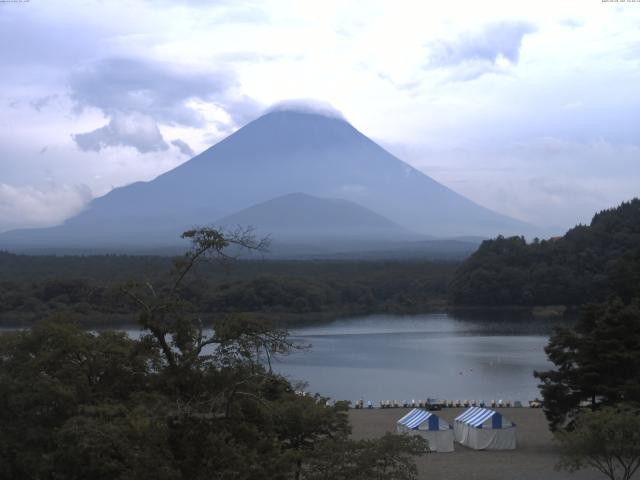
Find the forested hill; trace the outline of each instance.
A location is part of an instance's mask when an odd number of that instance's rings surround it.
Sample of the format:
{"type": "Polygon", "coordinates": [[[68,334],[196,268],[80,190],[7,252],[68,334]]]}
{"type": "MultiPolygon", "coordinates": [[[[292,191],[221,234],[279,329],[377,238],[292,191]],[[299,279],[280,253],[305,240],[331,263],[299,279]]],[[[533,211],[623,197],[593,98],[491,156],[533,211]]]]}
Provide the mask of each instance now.
{"type": "Polygon", "coordinates": [[[483,242],[478,250],[458,269],[450,288],[451,301],[456,305],[493,306],[516,305],[534,306],[543,305],[580,305],[585,303],[601,301],[614,293],[627,301],[633,296],[640,294],[640,199],[636,198],[615,208],[603,211],[595,215],[589,226],[579,225],[568,231],[563,237],[527,243],[523,237],[498,238],[483,242]]]}
{"type": "MultiPolygon", "coordinates": [[[[371,313],[415,313],[443,307],[446,303],[447,287],[458,264],[453,262],[409,261],[297,261],[241,260],[228,264],[202,261],[184,284],[182,293],[204,318],[227,313],[244,313],[285,323],[300,323],[322,318],[371,313]]],[[[137,308],[122,291],[122,286],[131,280],[143,284],[150,282],[159,287],[171,280],[172,259],[168,257],[138,256],[28,256],[0,252],[0,326],[30,325],[38,320],[61,314],[87,325],[105,327],[135,322],[137,308]]]]}

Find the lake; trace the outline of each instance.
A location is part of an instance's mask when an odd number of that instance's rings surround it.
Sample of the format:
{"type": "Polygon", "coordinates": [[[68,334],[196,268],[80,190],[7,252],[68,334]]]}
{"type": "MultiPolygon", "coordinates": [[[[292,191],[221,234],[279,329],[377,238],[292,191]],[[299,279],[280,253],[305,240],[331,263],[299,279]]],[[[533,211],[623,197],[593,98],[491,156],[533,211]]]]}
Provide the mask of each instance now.
{"type": "Polygon", "coordinates": [[[468,320],[445,314],[427,314],[410,316],[378,315],[338,320],[331,323],[291,330],[293,340],[313,345],[309,351],[296,353],[280,359],[273,368],[293,380],[307,380],[309,393],[319,392],[334,399],[369,400],[375,403],[381,400],[406,400],[431,398],[461,400],[520,400],[524,402],[540,396],[532,371],[548,369],[551,365],[547,360],[544,349],[553,325],[540,320],[468,320]]]}
{"type": "MultiPolygon", "coordinates": [[[[376,404],[381,400],[419,400],[429,398],[456,400],[519,400],[524,402],[540,396],[532,371],[550,369],[544,350],[554,323],[538,319],[484,317],[471,319],[447,314],[406,315],[375,315],[350,318],[290,330],[292,339],[301,344],[311,344],[311,349],[278,358],[273,365],[274,369],[294,382],[306,381],[309,385],[304,389],[311,393],[317,392],[338,400],[370,400],[376,404]]],[[[133,338],[138,337],[141,331],[137,328],[123,328],[133,338]]]]}

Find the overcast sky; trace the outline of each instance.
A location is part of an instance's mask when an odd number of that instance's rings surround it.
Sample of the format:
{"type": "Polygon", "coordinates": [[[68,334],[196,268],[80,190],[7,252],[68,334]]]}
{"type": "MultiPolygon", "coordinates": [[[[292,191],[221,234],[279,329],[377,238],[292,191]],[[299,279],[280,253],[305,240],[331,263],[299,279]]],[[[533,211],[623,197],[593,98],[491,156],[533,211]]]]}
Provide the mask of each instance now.
{"type": "Polygon", "coordinates": [[[331,103],[359,130],[428,175],[487,207],[542,226],[568,227],[578,222],[588,222],[594,212],[640,194],[640,3],[615,3],[598,0],[532,1],[282,1],[56,1],[32,0],[20,2],[0,2],[0,123],[0,231],[18,227],[55,224],[81,210],[94,197],[136,180],[148,180],[190,158],[256,117],[275,102],[293,98],[313,98],[331,103]]]}

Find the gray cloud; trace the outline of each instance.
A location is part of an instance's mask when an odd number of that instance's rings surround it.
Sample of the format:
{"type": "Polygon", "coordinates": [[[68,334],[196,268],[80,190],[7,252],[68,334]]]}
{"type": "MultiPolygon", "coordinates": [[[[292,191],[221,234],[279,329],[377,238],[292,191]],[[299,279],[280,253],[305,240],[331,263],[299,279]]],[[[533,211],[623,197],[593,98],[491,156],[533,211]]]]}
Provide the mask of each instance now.
{"type": "Polygon", "coordinates": [[[59,96],[56,94],[50,94],[52,95],[47,95],[38,98],[30,102],[30,104],[35,110],[39,112],[59,96]]]}
{"type": "Polygon", "coordinates": [[[234,88],[238,85],[231,71],[192,72],[186,67],[134,58],[107,58],[74,71],[70,78],[71,98],[79,111],[89,107],[98,109],[111,120],[108,124],[91,132],[76,134],[72,137],[82,150],[98,150],[111,146],[132,146],[142,153],[167,149],[168,145],[158,128],[158,124],[202,128],[206,126],[206,119],[198,110],[189,105],[189,101],[194,100],[214,104],[227,112],[235,125],[218,125],[223,132],[254,118],[263,108],[248,96],[233,94],[234,88]]]}
{"type": "Polygon", "coordinates": [[[210,102],[234,84],[236,80],[227,72],[216,71],[205,73],[193,73],[186,69],[167,64],[132,58],[104,58],[99,62],[77,70],[72,74],[70,82],[72,99],[80,110],[85,107],[96,107],[109,116],[117,112],[139,112],[151,116],[158,121],[166,124],[199,127],[204,126],[204,120],[200,113],[186,104],[187,100],[196,99],[210,102]]]}
{"type": "Polygon", "coordinates": [[[435,42],[429,45],[430,54],[426,68],[446,68],[457,67],[459,71],[453,76],[458,80],[468,80],[476,78],[485,73],[496,71],[496,63],[501,57],[514,64],[518,63],[522,41],[525,35],[535,32],[537,28],[528,22],[513,21],[488,24],[482,31],[465,33],[452,41],[443,41],[435,42]]]}
{"type": "Polygon", "coordinates": [[[184,141],[180,139],[176,139],[172,141],[171,140],[171,144],[177,147],[182,154],[192,158],[195,154],[195,153],[191,147],[184,141]]]}
{"type": "Polygon", "coordinates": [[[84,151],[98,151],[110,146],[130,146],[142,153],[167,150],[169,146],[164,140],[158,126],[152,118],[136,112],[125,114],[115,112],[108,124],[90,132],[72,135],[72,137],[80,149],[84,151]]]}

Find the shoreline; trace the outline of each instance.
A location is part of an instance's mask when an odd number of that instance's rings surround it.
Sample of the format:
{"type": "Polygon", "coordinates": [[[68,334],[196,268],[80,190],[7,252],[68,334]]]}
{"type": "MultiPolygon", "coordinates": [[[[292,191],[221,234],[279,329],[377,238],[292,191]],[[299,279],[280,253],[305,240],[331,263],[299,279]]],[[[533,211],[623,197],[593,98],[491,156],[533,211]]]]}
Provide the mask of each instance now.
{"type": "MultiPolygon", "coordinates": [[[[362,309],[350,308],[313,312],[273,311],[247,311],[234,313],[252,319],[262,319],[271,323],[274,327],[291,329],[315,325],[325,325],[335,321],[375,315],[406,316],[441,314],[453,316],[465,320],[485,320],[489,317],[494,321],[505,321],[522,322],[534,320],[540,322],[555,322],[572,321],[577,318],[579,307],[559,305],[520,306],[516,305],[492,306],[451,305],[441,300],[434,300],[420,305],[397,308],[362,309]]],[[[137,312],[114,312],[92,311],[82,313],[69,308],[54,312],[22,312],[16,313],[11,311],[0,314],[0,328],[27,328],[42,320],[61,314],[87,328],[116,329],[136,325],[137,312]]],[[[200,313],[208,323],[216,316],[230,315],[231,312],[217,312],[205,311],[200,313]]]]}

